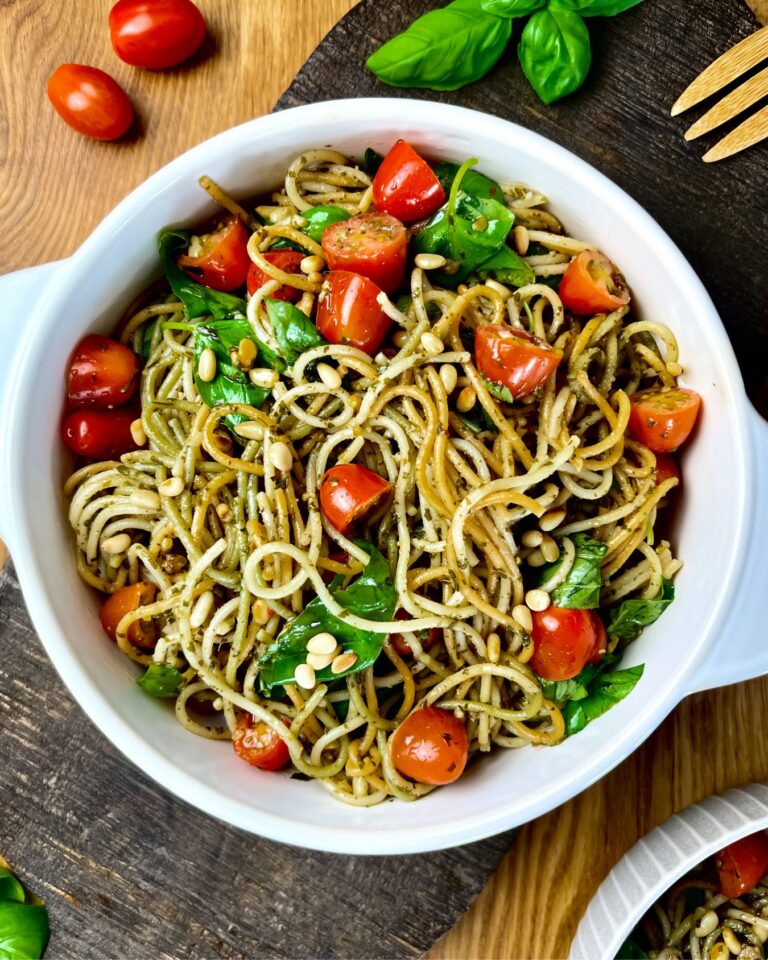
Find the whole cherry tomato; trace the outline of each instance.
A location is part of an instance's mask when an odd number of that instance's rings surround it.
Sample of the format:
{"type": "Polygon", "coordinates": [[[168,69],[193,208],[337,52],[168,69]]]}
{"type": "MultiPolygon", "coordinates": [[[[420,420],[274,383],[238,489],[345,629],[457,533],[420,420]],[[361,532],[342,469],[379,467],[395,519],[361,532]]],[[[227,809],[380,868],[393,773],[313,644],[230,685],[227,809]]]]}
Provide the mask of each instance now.
{"type": "Polygon", "coordinates": [[[280,770],[290,762],[290,752],[285,742],[273,728],[263,721],[255,720],[251,714],[243,713],[238,716],[232,739],[234,750],[237,755],[251,765],[263,770],[273,771],[280,770]]]}
{"type": "MultiPolygon", "coordinates": [[[[103,602],[100,611],[100,618],[103,629],[114,640],[116,639],[117,627],[124,616],[140,607],[153,603],[157,592],[156,586],[150,582],[142,581],[123,587],[112,594],[103,602]]],[[[157,634],[154,624],[150,621],[136,620],[130,626],[127,632],[127,638],[136,647],[150,650],[155,648],[157,634]]]]}
{"type": "Polygon", "coordinates": [[[61,433],[63,442],[67,448],[77,455],[93,460],[116,459],[124,454],[137,448],[130,429],[131,424],[138,415],[136,411],[121,408],[108,410],[96,409],[83,409],[72,411],[63,418],[61,433]]]}
{"type": "Polygon", "coordinates": [[[392,485],[374,472],[362,465],[352,464],[339,464],[326,471],[321,482],[319,495],[321,509],[330,523],[342,533],[370,512],[376,504],[389,493],[392,485]]]}
{"type": "Polygon", "coordinates": [[[382,309],[377,298],[382,292],[371,280],[357,274],[340,270],[335,270],[326,275],[318,300],[316,320],[317,329],[330,343],[351,345],[373,356],[389,331],[392,321],[382,309]]]}
{"type": "Polygon", "coordinates": [[[249,234],[242,222],[234,215],[228,214],[221,219],[210,233],[193,237],[186,253],[178,255],[177,262],[192,278],[214,290],[226,292],[237,289],[245,283],[251,262],[247,252],[249,234]]]}
{"type": "Polygon", "coordinates": [[[701,396],[694,391],[686,388],[669,388],[665,387],[646,390],[630,395],[630,413],[628,429],[632,436],[656,453],[668,453],[674,451],[684,443],[694,427],[701,404],[701,396]]]}
{"type": "Polygon", "coordinates": [[[578,675],[587,663],[598,662],[606,650],[606,633],[600,617],[591,610],[569,609],[550,606],[545,611],[532,611],[533,629],[531,637],[534,645],[534,653],[528,663],[537,674],[547,680],[557,681],[569,679],[578,675]]]}
{"type": "Polygon", "coordinates": [[[515,400],[525,397],[541,386],[560,363],[563,354],[524,331],[498,324],[484,324],[475,330],[475,357],[478,369],[487,380],[507,387],[515,400]]]}
{"type": "Polygon", "coordinates": [[[117,82],[105,72],[95,67],[76,64],[62,64],[49,78],[47,84],[48,96],[56,111],[68,125],[81,134],[99,140],[113,140],[119,138],[128,130],[133,118],[133,108],[129,99],[117,82]]]}
{"type": "Polygon", "coordinates": [[[439,180],[427,163],[406,141],[401,139],[396,142],[382,162],[373,180],[373,197],[376,208],[393,216],[406,223],[411,223],[431,216],[445,201],[445,192],[439,180]]]}
{"type": "MultiPolygon", "coordinates": [[[[394,633],[389,635],[389,639],[398,654],[402,657],[408,657],[413,655],[413,651],[407,638],[402,633],[394,633]]],[[[432,628],[418,631],[417,632],[417,638],[423,647],[427,648],[433,645],[439,641],[441,632],[440,628],[432,628]]],[[[402,608],[397,610],[395,617],[396,620],[408,620],[412,619],[410,614],[402,608]]]]}
{"type": "Polygon", "coordinates": [[[674,457],[668,454],[658,453],[656,456],[656,481],[657,485],[672,477],[678,479],[678,487],[681,480],[681,476],[679,467],[674,457]]]}
{"type": "Polygon", "coordinates": [[[720,889],[723,895],[729,898],[738,897],[752,889],[768,872],[768,835],[763,831],[736,841],[725,848],[715,856],[715,864],[719,875],[720,889]]]}
{"type": "Polygon", "coordinates": [[[368,278],[382,290],[389,294],[402,286],[405,276],[407,253],[407,231],[402,222],[386,213],[374,213],[361,214],[327,226],[322,235],[322,246],[327,264],[331,270],[341,270],[354,272],[368,278]]]}
{"type": "Polygon", "coordinates": [[[118,0],[110,11],[109,26],[112,46],[119,59],[134,66],[151,69],[167,68],[179,63],[191,56],[203,42],[206,34],[206,25],[203,16],[191,0],[118,0]]]}
{"type": "MultiPolygon", "coordinates": [[[[264,258],[278,269],[288,273],[301,274],[300,265],[305,256],[302,252],[284,249],[273,251],[268,251],[264,254],[264,258]]],[[[266,283],[273,279],[269,275],[258,267],[255,263],[251,262],[247,273],[247,285],[248,293],[252,295],[266,283]]],[[[268,296],[272,299],[276,299],[292,303],[296,303],[301,297],[303,291],[286,284],[284,284],[268,296]]]]}
{"type": "Polygon", "coordinates": [[[87,406],[105,408],[121,405],[134,394],[138,382],[139,364],[137,355],[128,346],[101,335],[89,334],[77,345],[70,365],[67,397],[69,405],[73,407],[87,406]]]}
{"type": "Polygon", "coordinates": [[[610,312],[629,303],[630,295],[623,277],[612,262],[606,257],[593,249],[582,252],[572,260],[562,278],[559,289],[559,295],[565,307],[578,314],[591,315],[602,312],[610,312]]]}
{"type": "Polygon", "coordinates": [[[443,785],[455,781],[462,773],[466,765],[468,754],[468,741],[465,726],[453,713],[433,706],[416,709],[410,713],[392,735],[391,750],[394,765],[401,774],[419,782],[435,785],[443,785]]]}

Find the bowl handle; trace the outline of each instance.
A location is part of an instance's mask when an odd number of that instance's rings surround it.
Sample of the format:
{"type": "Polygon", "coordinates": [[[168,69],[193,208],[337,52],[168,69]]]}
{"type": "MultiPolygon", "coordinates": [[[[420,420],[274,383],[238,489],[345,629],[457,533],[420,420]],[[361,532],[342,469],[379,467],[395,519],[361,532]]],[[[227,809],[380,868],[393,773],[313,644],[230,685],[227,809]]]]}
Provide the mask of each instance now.
{"type": "MultiPolygon", "coordinates": [[[[34,321],[35,308],[43,292],[64,261],[58,261],[29,268],[0,276],[0,363],[0,447],[0,490],[8,491],[8,470],[10,463],[7,444],[2,436],[2,425],[12,417],[12,400],[15,390],[15,379],[27,334],[34,321]]],[[[12,525],[12,509],[0,510],[0,537],[11,550],[13,544],[12,525]]]]}
{"type": "Polygon", "coordinates": [[[749,499],[752,505],[752,516],[741,580],[732,600],[732,615],[688,685],[688,693],[699,692],[759,677],[768,674],[768,644],[766,640],[766,591],[768,587],[768,546],[765,541],[768,530],[768,424],[756,411],[750,410],[753,444],[749,499]]]}

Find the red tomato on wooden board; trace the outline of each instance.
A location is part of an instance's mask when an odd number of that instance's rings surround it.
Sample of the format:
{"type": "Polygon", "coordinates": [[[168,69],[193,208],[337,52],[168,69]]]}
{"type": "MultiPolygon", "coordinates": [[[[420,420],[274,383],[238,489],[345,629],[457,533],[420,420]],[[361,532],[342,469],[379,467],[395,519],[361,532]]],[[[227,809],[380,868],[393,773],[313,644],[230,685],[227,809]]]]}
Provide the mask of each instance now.
{"type": "Polygon", "coordinates": [[[396,142],[382,162],[373,180],[373,197],[376,208],[393,216],[407,224],[430,217],[445,201],[445,192],[437,177],[427,163],[406,141],[401,139],[396,142]]]}
{"type": "Polygon", "coordinates": [[[606,649],[606,633],[600,616],[589,610],[568,609],[551,606],[545,610],[532,612],[533,628],[531,637],[535,650],[528,664],[537,674],[547,680],[556,681],[569,679],[578,675],[587,664],[599,662],[606,649]]]}
{"type": "Polygon", "coordinates": [[[388,293],[394,292],[404,284],[407,255],[407,231],[402,222],[388,213],[364,213],[325,227],[322,237],[322,246],[327,264],[331,270],[341,270],[354,272],[370,279],[382,290],[388,293]]]}
{"type": "Polygon", "coordinates": [[[196,247],[191,245],[187,252],[176,257],[178,265],[194,279],[205,286],[218,291],[229,292],[242,286],[246,281],[251,261],[247,251],[249,236],[247,229],[235,215],[228,214],[217,223],[212,232],[200,235],[196,247]]]}
{"type": "MultiPolygon", "coordinates": [[[[278,269],[288,273],[301,274],[300,265],[305,256],[302,252],[287,250],[266,251],[264,258],[278,269]]],[[[247,276],[247,286],[248,292],[251,296],[266,283],[273,279],[256,264],[251,261],[247,276]]],[[[297,288],[284,284],[268,296],[272,299],[276,299],[292,303],[296,303],[301,297],[302,291],[297,288]]]]}
{"type": "Polygon", "coordinates": [[[335,270],[326,276],[318,299],[316,321],[317,330],[331,343],[354,346],[372,356],[378,350],[393,322],[382,309],[377,299],[382,291],[370,279],[347,271],[335,270]]]}
{"type": "MultiPolygon", "coordinates": [[[[401,633],[389,634],[389,639],[398,654],[402,657],[409,657],[413,655],[413,651],[407,638],[401,633]]],[[[417,638],[424,648],[428,648],[439,641],[441,632],[440,628],[431,628],[427,630],[421,630],[416,633],[417,638]]],[[[408,620],[412,619],[410,614],[402,608],[397,610],[394,618],[397,620],[408,620]]]]}
{"type": "Polygon", "coordinates": [[[768,872],[768,836],[763,831],[733,842],[716,855],[715,860],[722,894],[729,898],[738,897],[752,889],[768,872]]]}
{"type": "Polygon", "coordinates": [[[273,728],[265,722],[257,720],[250,714],[242,713],[238,717],[232,739],[234,751],[237,755],[251,765],[263,770],[274,771],[280,770],[290,762],[290,752],[285,742],[273,728]]]}
{"type": "Polygon", "coordinates": [[[478,370],[489,381],[507,386],[514,399],[525,397],[541,386],[560,363],[563,354],[524,331],[498,324],[487,324],[477,328],[475,332],[475,357],[478,370]]]}
{"type": "MultiPolygon", "coordinates": [[[[124,616],[140,607],[153,603],[158,589],[153,583],[141,581],[134,584],[125,586],[109,596],[103,603],[100,610],[100,618],[103,629],[114,640],[116,639],[117,627],[124,616]]],[[[156,641],[156,629],[152,623],[138,620],[131,624],[127,632],[127,638],[134,646],[148,650],[154,649],[156,641]]]]}
{"type": "Polygon", "coordinates": [[[455,781],[462,773],[466,765],[468,753],[468,741],[464,723],[452,713],[437,707],[430,706],[418,709],[409,714],[393,734],[391,745],[392,759],[397,770],[403,775],[421,783],[443,785],[455,781]]]}
{"type": "Polygon", "coordinates": [[[578,314],[591,315],[603,312],[610,312],[629,303],[630,297],[624,278],[612,262],[597,251],[588,250],[582,252],[572,260],[562,278],[559,288],[559,295],[565,307],[578,314]]]}
{"type": "Polygon", "coordinates": [[[71,407],[87,406],[105,408],[121,405],[134,395],[138,383],[139,359],[132,349],[114,340],[100,335],[92,334],[86,336],[76,347],[69,369],[67,399],[71,407]]]}
{"type": "Polygon", "coordinates": [[[119,138],[128,130],[133,118],[133,108],[127,95],[115,80],[106,72],[91,66],[75,64],[62,64],[50,76],[47,83],[47,94],[55,110],[66,123],[79,133],[95,139],[108,141],[119,138]]]}
{"type": "Polygon", "coordinates": [[[130,430],[130,425],[138,415],[137,411],[120,408],[107,410],[99,409],[80,409],[71,412],[64,417],[61,430],[62,440],[66,447],[75,454],[92,460],[117,459],[125,453],[137,449],[130,430]]]}
{"type": "Polygon", "coordinates": [[[326,471],[321,482],[319,495],[321,509],[330,523],[342,533],[366,515],[389,493],[392,485],[380,476],[366,467],[359,464],[339,464],[326,471]]]}
{"type": "Polygon", "coordinates": [[[630,395],[630,413],[628,429],[632,436],[656,453],[668,453],[674,451],[685,442],[694,427],[701,405],[701,396],[692,390],[678,387],[644,390],[630,395]]]}
{"type": "Polygon", "coordinates": [[[202,43],[206,34],[206,23],[198,8],[189,0],[119,0],[111,9],[109,16],[109,27],[112,46],[119,59],[134,66],[151,69],[162,69],[178,64],[192,55],[202,43]]]}

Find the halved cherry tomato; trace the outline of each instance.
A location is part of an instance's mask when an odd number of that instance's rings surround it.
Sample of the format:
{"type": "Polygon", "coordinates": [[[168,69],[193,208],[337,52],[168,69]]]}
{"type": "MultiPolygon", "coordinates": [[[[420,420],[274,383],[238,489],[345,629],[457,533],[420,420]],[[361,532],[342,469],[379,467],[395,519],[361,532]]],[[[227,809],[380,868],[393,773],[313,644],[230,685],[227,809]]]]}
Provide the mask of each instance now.
{"type": "Polygon", "coordinates": [[[715,862],[719,877],[721,894],[729,898],[738,897],[752,889],[768,872],[768,835],[762,831],[730,844],[715,856],[715,862]]]}
{"type": "Polygon", "coordinates": [[[402,222],[386,213],[373,212],[360,215],[329,225],[322,234],[322,246],[329,269],[351,271],[368,278],[389,294],[402,286],[405,276],[407,253],[407,232],[402,222]]]}
{"type": "Polygon", "coordinates": [[[677,462],[670,454],[658,453],[656,456],[656,481],[657,485],[672,477],[677,478],[679,484],[681,477],[680,471],[677,462]]]}
{"type": "Polygon", "coordinates": [[[401,774],[419,782],[435,785],[443,785],[455,781],[462,773],[466,765],[468,753],[468,741],[465,726],[453,713],[438,707],[431,706],[418,709],[409,714],[395,732],[391,742],[391,752],[394,765],[401,774]]]}
{"type": "Polygon", "coordinates": [[[217,223],[212,232],[193,238],[187,253],[178,255],[177,262],[192,278],[214,290],[228,292],[236,289],[245,283],[251,261],[247,252],[248,232],[242,223],[236,216],[228,214],[217,223]]]}
{"type": "Polygon", "coordinates": [[[508,388],[513,397],[517,399],[527,396],[542,385],[559,364],[562,358],[562,353],[524,331],[497,324],[487,324],[477,328],[475,332],[475,357],[477,366],[482,375],[492,382],[501,384],[508,388]]]}
{"type": "Polygon", "coordinates": [[[532,612],[533,626],[532,637],[534,652],[529,662],[533,670],[544,679],[555,681],[570,679],[580,673],[586,664],[599,661],[606,649],[606,636],[605,629],[599,616],[590,610],[570,609],[551,606],[544,611],[532,612]]]}
{"type": "MultiPolygon", "coordinates": [[[[389,639],[398,654],[402,657],[407,657],[412,656],[414,652],[405,636],[400,633],[389,634],[389,639]]],[[[421,630],[417,632],[417,638],[424,648],[428,648],[438,642],[440,638],[440,628],[431,628],[427,630],[421,630]]],[[[395,612],[395,620],[408,620],[412,619],[411,615],[404,609],[400,608],[395,612]]]]}
{"type": "Polygon", "coordinates": [[[77,64],[62,64],[49,77],[47,84],[48,96],[56,111],[66,123],[79,133],[98,140],[113,140],[122,136],[130,126],[133,118],[133,108],[127,95],[112,77],[98,68],[77,64]]]}
{"type": "Polygon", "coordinates": [[[612,262],[605,256],[594,250],[586,250],[572,260],[562,278],[559,288],[559,295],[565,307],[578,314],[590,315],[602,312],[610,312],[629,303],[630,297],[624,278],[612,262]]]}
{"type": "Polygon", "coordinates": [[[255,720],[250,713],[242,713],[238,717],[232,739],[234,750],[237,755],[251,765],[263,770],[274,771],[280,770],[290,762],[290,752],[284,740],[266,722],[255,720]]]}
{"type": "Polygon", "coordinates": [[[674,451],[684,443],[694,427],[701,404],[701,396],[694,391],[686,388],[665,388],[640,391],[630,396],[630,414],[628,428],[633,437],[656,453],[666,453],[674,451]]]}
{"type": "Polygon", "coordinates": [[[206,34],[206,25],[203,16],[191,0],[118,0],[110,11],[109,26],[112,46],[119,59],[134,66],[151,69],[167,68],[179,63],[191,56],[203,42],[206,34]]]}
{"type": "MultiPolygon", "coordinates": [[[[100,609],[100,618],[103,629],[114,640],[116,639],[117,627],[124,616],[140,607],[153,603],[157,592],[156,586],[150,582],[142,581],[123,587],[112,594],[105,600],[100,609]]],[[[136,620],[129,626],[126,637],[134,646],[144,649],[154,649],[157,637],[157,633],[154,624],[148,621],[136,620]]]]}
{"type": "Polygon", "coordinates": [[[384,313],[377,300],[381,290],[372,281],[355,273],[335,269],[326,276],[318,300],[316,320],[317,329],[330,343],[350,345],[371,355],[375,353],[390,329],[393,320],[384,313]]]}
{"type": "MultiPolygon", "coordinates": [[[[300,264],[306,255],[298,251],[282,249],[274,251],[269,251],[264,254],[264,258],[278,269],[288,273],[300,274],[300,264]]],[[[247,285],[248,293],[252,295],[272,278],[251,261],[247,276],[247,285]]],[[[292,303],[296,303],[301,297],[303,291],[283,283],[276,291],[269,295],[271,299],[276,299],[292,303]]]]}
{"type": "Polygon", "coordinates": [[[115,459],[128,452],[137,449],[129,427],[138,414],[136,411],[121,409],[104,410],[96,409],[74,410],[66,415],[62,423],[61,433],[63,442],[67,448],[76,454],[92,460],[115,459]]]}
{"type": "Polygon", "coordinates": [[[134,393],[138,382],[139,364],[137,355],[127,346],[104,336],[93,334],[86,336],[76,347],[69,370],[67,399],[70,406],[77,407],[87,406],[103,408],[117,406],[127,401],[134,393]]]}
{"type": "Polygon", "coordinates": [[[352,463],[350,464],[339,464],[326,471],[321,482],[319,495],[321,509],[330,523],[342,533],[368,513],[391,489],[392,485],[380,476],[364,466],[352,463]]]}
{"type": "Polygon", "coordinates": [[[406,141],[401,139],[396,142],[382,162],[373,180],[373,196],[375,207],[407,223],[411,223],[431,216],[445,201],[445,192],[437,177],[427,163],[406,141]]]}

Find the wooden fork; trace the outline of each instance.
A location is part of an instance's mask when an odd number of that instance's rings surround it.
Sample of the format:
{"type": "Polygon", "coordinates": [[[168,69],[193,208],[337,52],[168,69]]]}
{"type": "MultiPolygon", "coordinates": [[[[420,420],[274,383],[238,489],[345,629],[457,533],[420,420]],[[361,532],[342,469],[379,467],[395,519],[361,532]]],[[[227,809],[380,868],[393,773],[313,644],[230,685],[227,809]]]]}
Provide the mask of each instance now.
{"type": "MultiPolygon", "coordinates": [[[[671,109],[672,116],[676,116],[718,92],[745,73],[765,61],[768,65],[768,26],[738,43],[706,68],[683,93],[671,109]]],[[[688,129],[685,135],[686,140],[692,140],[716,128],[739,115],[768,94],[768,66],[764,70],[752,77],[721,100],[688,129]]],[[[705,162],[714,162],[731,156],[759,142],[768,137],[768,106],[764,106],[723,138],[702,157],[705,162]]]]}

